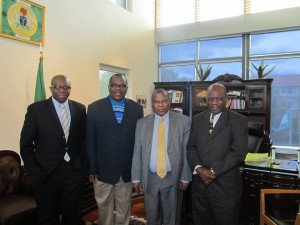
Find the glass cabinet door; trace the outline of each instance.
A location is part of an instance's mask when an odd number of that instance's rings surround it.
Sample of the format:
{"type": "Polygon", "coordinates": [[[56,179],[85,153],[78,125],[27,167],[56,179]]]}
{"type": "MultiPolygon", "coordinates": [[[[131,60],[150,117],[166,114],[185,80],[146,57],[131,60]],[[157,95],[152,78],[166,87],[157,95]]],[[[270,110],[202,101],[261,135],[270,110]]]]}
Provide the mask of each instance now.
{"type": "Polygon", "coordinates": [[[246,86],[247,108],[250,109],[265,110],[266,108],[266,86],[260,85],[255,86],[249,85],[250,86],[246,86]]]}

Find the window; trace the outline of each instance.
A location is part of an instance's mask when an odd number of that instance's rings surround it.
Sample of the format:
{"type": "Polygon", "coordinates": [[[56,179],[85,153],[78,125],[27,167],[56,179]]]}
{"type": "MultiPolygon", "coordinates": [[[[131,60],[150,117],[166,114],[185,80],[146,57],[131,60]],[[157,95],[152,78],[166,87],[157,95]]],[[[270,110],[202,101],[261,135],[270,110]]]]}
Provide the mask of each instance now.
{"type": "Polygon", "coordinates": [[[163,27],[196,22],[223,18],[236,16],[240,15],[281,9],[288,8],[296,7],[300,6],[300,0],[231,0],[164,0],[156,0],[156,27],[163,27]]]}
{"type": "Polygon", "coordinates": [[[295,52],[300,51],[300,41],[299,43],[300,35],[300,30],[294,30],[296,31],[280,32],[273,33],[259,34],[255,34],[251,35],[251,55],[272,54],[295,52]]]}
{"type": "Polygon", "coordinates": [[[110,1],[123,8],[130,11],[129,8],[129,3],[131,3],[127,0],[110,0],[110,1]]]}
{"type": "Polygon", "coordinates": [[[199,0],[197,1],[198,5],[196,13],[197,19],[196,21],[203,21],[222,18],[230,17],[235,16],[242,15],[244,11],[244,5],[242,0],[221,0],[223,1],[217,0],[199,0]]]}
{"type": "Polygon", "coordinates": [[[272,88],[271,119],[271,130],[270,136],[274,145],[281,146],[299,146],[300,142],[300,41],[300,30],[293,30],[289,31],[283,31],[264,33],[245,34],[241,36],[234,37],[218,38],[206,40],[197,40],[193,41],[160,45],[159,50],[160,54],[159,69],[159,81],[196,81],[197,77],[195,71],[195,66],[199,67],[201,65],[204,71],[208,65],[212,66],[211,73],[207,79],[207,81],[213,80],[216,76],[229,73],[241,76],[242,78],[257,79],[257,73],[252,64],[259,68],[262,59],[264,59],[265,73],[269,71],[274,65],[275,68],[268,78],[273,78],[272,88]],[[249,45],[250,51],[244,51],[249,45]]]}
{"type": "Polygon", "coordinates": [[[195,64],[191,65],[187,65],[169,66],[164,66],[160,68],[160,77],[161,75],[160,81],[170,82],[175,81],[194,81],[195,79],[195,72],[194,74],[195,68],[195,64]]]}
{"type": "Polygon", "coordinates": [[[196,55],[197,57],[196,50],[197,42],[186,42],[184,43],[170,44],[162,45],[161,48],[161,62],[170,62],[181,61],[196,60],[196,55]]]}
{"type": "MultiPolygon", "coordinates": [[[[300,35],[300,30],[295,30],[293,31],[286,31],[270,33],[256,34],[251,35],[250,40],[250,47],[251,51],[250,58],[251,62],[257,67],[261,64],[261,59],[264,59],[265,71],[265,73],[275,66],[275,70],[271,73],[269,77],[274,79],[272,84],[271,121],[271,131],[270,135],[274,145],[283,146],[299,146],[300,142],[300,135],[299,131],[300,123],[300,90],[300,45],[299,41],[300,35]]],[[[249,77],[253,78],[257,78],[257,74],[252,71],[249,77]]]]}
{"type": "Polygon", "coordinates": [[[99,76],[99,80],[100,94],[99,92],[100,98],[104,98],[108,96],[109,94],[108,90],[109,80],[111,76],[117,73],[121,73],[126,75],[127,78],[128,76],[129,70],[117,67],[111,66],[104,64],[100,64],[99,76]]]}
{"type": "Polygon", "coordinates": [[[255,13],[259,12],[276,10],[280,9],[296,7],[300,6],[300,1],[298,0],[283,0],[285,1],[279,0],[248,0],[247,9],[246,13],[255,13]]]}
{"type": "Polygon", "coordinates": [[[208,81],[213,79],[219,75],[230,72],[240,76],[242,75],[242,35],[237,37],[221,38],[217,39],[205,40],[167,44],[161,45],[159,49],[160,55],[159,71],[160,77],[159,81],[194,81],[198,79],[196,75],[195,66],[200,67],[200,64],[204,70],[208,65],[212,66],[211,75],[206,79],[208,81]]]}
{"type": "Polygon", "coordinates": [[[242,38],[240,37],[235,37],[233,38],[227,38],[208,40],[200,41],[200,59],[207,59],[235,57],[241,57],[242,55],[242,38]]]}
{"type": "Polygon", "coordinates": [[[163,27],[182,24],[195,22],[195,0],[183,0],[185,1],[179,0],[156,0],[156,21],[157,27],[163,27]]]}

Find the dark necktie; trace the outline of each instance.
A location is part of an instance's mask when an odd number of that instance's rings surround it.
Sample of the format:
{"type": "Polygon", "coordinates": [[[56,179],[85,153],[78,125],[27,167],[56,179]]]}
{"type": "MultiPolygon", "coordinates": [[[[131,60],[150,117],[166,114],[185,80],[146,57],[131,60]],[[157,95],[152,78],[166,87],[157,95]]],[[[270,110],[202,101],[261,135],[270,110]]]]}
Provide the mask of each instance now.
{"type": "Polygon", "coordinates": [[[215,115],[213,113],[209,122],[209,134],[211,134],[213,130],[213,123],[215,115]]]}

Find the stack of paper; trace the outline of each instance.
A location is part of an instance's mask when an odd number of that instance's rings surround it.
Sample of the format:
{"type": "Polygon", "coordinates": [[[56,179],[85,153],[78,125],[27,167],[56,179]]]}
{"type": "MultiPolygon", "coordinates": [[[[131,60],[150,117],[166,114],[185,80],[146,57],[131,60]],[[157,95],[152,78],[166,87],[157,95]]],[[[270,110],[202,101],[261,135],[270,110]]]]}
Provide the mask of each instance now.
{"type": "Polygon", "coordinates": [[[268,153],[248,153],[245,160],[246,165],[251,165],[255,166],[266,167],[270,166],[271,160],[271,159],[268,155],[268,153]]]}

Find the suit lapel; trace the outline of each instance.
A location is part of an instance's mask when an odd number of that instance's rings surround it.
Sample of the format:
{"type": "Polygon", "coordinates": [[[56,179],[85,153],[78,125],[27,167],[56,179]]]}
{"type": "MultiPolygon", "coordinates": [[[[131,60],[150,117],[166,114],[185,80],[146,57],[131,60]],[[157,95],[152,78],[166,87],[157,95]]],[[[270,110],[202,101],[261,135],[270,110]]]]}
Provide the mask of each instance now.
{"type": "Polygon", "coordinates": [[[214,127],[211,135],[209,136],[212,137],[220,132],[222,132],[223,127],[227,124],[228,120],[228,110],[224,110],[220,116],[217,122],[214,127]]]}
{"type": "Polygon", "coordinates": [[[125,103],[124,110],[123,118],[121,124],[122,124],[127,120],[128,116],[128,115],[132,114],[130,112],[131,109],[127,99],[125,99],[125,103]]]}
{"type": "Polygon", "coordinates": [[[70,125],[69,134],[68,141],[69,141],[73,132],[72,132],[74,128],[75,123],[74,122],[77,114],[76,114],[73,102],[72,102],[69,100],[68,100],[70,112],[71,118],[70,125]]]}
{"type": "MultiPolygon", "coordinates": [[[[106,106],[104,108],[108,109],[108,115],[110,116],[110,120],[114,123],[111,124],[117,125],[118,125],[118,124],[115,114],[113,110],[112,105],[110,101],[109,97],[107,97],[105,103],[106,106]]],[[[125,106],[126,108],[126,103],[125,106]]],[[[122,121],[123,123],[123,120],[122,121]]]]}
{"type": "Polygon", "coordinates": [[[175,130],[176,124],[176,120],[175,115],[171,112],[169,112],[169,122],[168,137],[168,145],[166,146],[170,146],[173,135],[175,130]]]}
{"type": "Polygon", "coordinates": [[[52,97],[50,97],[47,101],[47,106],[49,110],[50,114],[50,120],[53,121],[53,124],[61,134],[63,137],[64,133],[63,128],[62,128],[59,117],[56,111],[54,104],[52,100],[52,97]]]}
{"type": "MultiPolygon", "coordinates": [[[[153,132],[154,128],[154,121],[155,117],[154,114],[151,114],[148,119],[147,123],[147,127],[149,131],[149,132],[146,138],[147,138],[147,146],[151,146],[149,147],[151,151],[152,145],[153,132]]],[[[151,152],[150,150],[149,152],[151,152]]]]}

